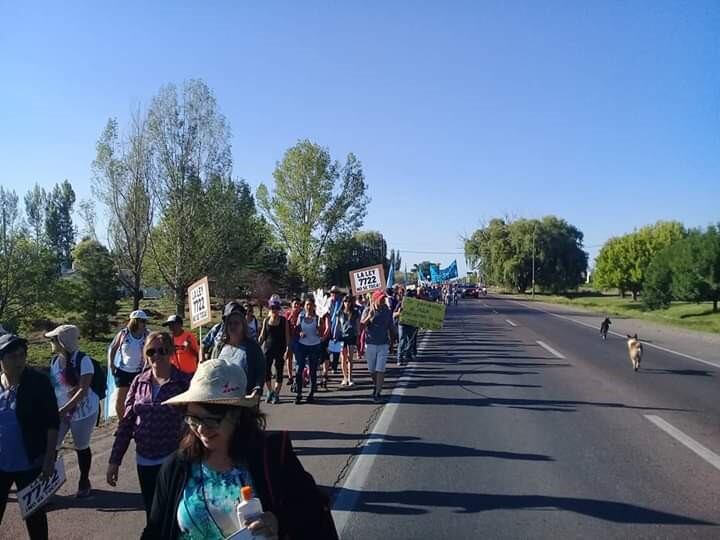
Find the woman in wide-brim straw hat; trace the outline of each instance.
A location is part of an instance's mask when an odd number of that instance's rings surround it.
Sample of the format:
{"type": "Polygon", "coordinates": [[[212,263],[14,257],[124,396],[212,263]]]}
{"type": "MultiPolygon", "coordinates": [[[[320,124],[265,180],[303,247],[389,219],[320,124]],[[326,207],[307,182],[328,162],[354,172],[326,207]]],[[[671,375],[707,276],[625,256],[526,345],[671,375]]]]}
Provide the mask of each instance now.
{"type": "Polygon", "coordinates": [[[150,520],[142,538],[173,539],[183,537],[213,539],[225,539],[244,525],[267,538],[312,539],[338,539],[329,509],[329,499],[316,485],[311,475],[304,470],[293,449],[286,432],[271,434],[265,432],[265,417],[259,410],[257,396],[246,396],[247,376],[241,366],[229,364],[220,359],[213,359],[200,364],[188,390],[163,403],[184,407],[184,419],[188,427],[177,452],[163,466],[159,475],[150,520]],[[259,519],[247,524],[238,524],[236,509],[243,486],[251,486],[255,497],[260,498],[264,511],[259,519]]]}

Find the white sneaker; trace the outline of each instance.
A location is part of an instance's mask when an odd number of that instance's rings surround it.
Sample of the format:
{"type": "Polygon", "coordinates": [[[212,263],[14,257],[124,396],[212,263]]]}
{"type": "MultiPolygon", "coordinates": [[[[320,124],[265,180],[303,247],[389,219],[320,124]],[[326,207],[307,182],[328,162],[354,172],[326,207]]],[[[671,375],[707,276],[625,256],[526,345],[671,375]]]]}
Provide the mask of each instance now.
{"type": "Polygon", "coordinates": [[[354,386],[356,384],[351,380],[350,379],[347,383],[347,386],[350,387],[354,386]]]}
{"type": "Polygon", "coordinates": [[[341,387],[349,386],[349,384],[347,380],[343,379],[341,383],[340,384],[341,387]]]}

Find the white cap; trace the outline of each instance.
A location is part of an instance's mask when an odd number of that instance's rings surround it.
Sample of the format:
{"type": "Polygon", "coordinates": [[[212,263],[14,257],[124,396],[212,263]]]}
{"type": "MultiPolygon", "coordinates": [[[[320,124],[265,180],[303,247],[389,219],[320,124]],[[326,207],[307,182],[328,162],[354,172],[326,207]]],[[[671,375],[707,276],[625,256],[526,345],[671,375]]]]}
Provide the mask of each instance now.
{"type": "Polygon", "coordinates": [[[45,334],[45,338],[56,338],[62,347],[69,352],[74,352],[79,350],[79,345],[80,331],[78,327],[74,325],[65,324],[57,327],[53,330],[45,334]]]}

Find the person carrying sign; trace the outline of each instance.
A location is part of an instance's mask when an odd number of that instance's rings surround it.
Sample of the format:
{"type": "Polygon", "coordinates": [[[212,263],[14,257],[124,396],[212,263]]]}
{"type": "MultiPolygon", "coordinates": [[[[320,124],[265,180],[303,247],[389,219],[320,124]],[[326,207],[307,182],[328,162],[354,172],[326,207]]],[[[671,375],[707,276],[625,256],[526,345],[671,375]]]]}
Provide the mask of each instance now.
{"type": "Polygon", "coordinates": [[[393,316],[398,326],[398,335],[399,333],[397,356],[397,364],[400,368],[408,363],[406,362],[413,360],[413,343],[415,340],[418,329],[416,327],[406,324],[400,323],[400,317],[402,313],[404,296],[404,290],[400,289],[398,293],[399,297],[399,302],[398,307],[393,314],[393,316]]]}
{"type": "Polygon", "coordinates": [[[384,380],[384,376],[393,325],[393,318],[385,300],[385,293],[377,290],[372,296],[372,302],[362,315],[361,321],[366,327],[366,359],[369,372],[374,383],[372,398],[374,402],[378,403],[382,402],[381,394],[384,380]]]}
{"type": "MultiPolygon", "coordinates": [[[[47,376],[27,366],[27,341],[16,335],[6,333],[0,336],[0,365],[2,372],[0,379],[0,525],[2,520],[10,489],[14,483],[19,491],[39,477],[49,479],[53,476],[60,420],[54,391],[47,376]]],[[[44,540],[48,538],[48,524],[45,511],[41,506],[25,520],[30,540],[44,540]]]]}

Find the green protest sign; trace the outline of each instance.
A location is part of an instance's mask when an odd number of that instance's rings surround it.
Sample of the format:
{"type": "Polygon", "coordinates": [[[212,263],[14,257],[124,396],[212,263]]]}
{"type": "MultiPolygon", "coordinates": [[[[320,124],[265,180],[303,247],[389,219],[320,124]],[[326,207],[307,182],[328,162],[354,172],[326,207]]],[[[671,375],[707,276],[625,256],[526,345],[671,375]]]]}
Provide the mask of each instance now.
{"type": "Polygon", "coordinates": [[[403,305],[400,320],[401,323],[420,328],[435,330],[440,330],[443,324],[445,315],[445,305],[413,298],[406,297],[403,301],[403,305]]]}

